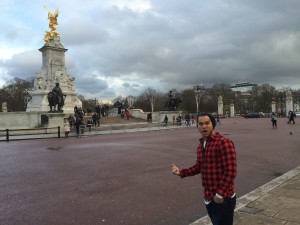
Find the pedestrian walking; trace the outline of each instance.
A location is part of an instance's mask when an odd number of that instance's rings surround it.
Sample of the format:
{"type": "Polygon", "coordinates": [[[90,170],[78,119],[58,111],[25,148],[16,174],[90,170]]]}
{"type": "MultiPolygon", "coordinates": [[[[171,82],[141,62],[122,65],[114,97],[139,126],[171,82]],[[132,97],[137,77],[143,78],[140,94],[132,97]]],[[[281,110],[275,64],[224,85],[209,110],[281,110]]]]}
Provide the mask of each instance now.
{"type": "Polygon", "coordinates": [[[193,126],[195,123],[195,118],[193,114],[191,116],[191,122],[193,126]]]}
{"type": "Polygon", "coordinates": [[[291,124],[292,121],[294,125],[295,124],[294,117],[295,119],[296,115],[293,111],[289,111],[288,115],[289,121],[288,119],[288,124],[291,124]]]}
{"type": "Polygon", "coordinates": [[[197,122],[198,130],[201,135],[200,142],[197,149],[197,159],[196,164],[188,168],[182,169],[173,164],[171,168],[173,174],[181,177],[182,178],[199,174],[201,174],[202,184],[204,188],[204,199],[207,211],[213,225],[233,225],[233,220],[234,210],[236,203],[236,195],[234,185],[234,181],[237,173],[236,156],[234,143],[229,139],[214,131],[216,124],[214,117],[209,113],[203,113],[199,115],[197,122]]]}
{"type": "Polygon", "coordinates": [[[70,131],[70,124],[67,118],[65,118],[64,121],[63,127],[64,129],[66,139],[69,135],[70,131]]]}
{"type": "Polygon", "coordinates": [[[272,126],[273,128],[277,128],[277,116],[275,112],[272,112],[271,118],[272,126]]]}
{"type": "Polygon", "coordinates": [[[126,108],[124,113],[127,120],[129,120],[130,116],[130,111],[129,113],[128,108],[127,110],[126,108]]]}
{"type": "Polygon", "coordinates": [[[190,122],[190,116],[188,112],[186,115],[185,113],[185,122],[186,126],[190,126],[191,125],[190,122]]]}
{"type": "Polygon", "coordinates": [[[94,126],[96,127],[98,118],[97,117],[97,113],[96,112],[92,115],[93,125],[94,126]]]}
{"type": "Polygon", "coordinates": [[[162,126],[168,126],[168,117],[166,114],[162,123],[162,126]]]}
{"type": "Polygon", "coordinates": [[[77,117],[76,120],[75,124],[77,137],[81,137],[80,136],[82,132],[83,131],[85,130],[83,129],[84,130],[80,130],[82,125],[83,125],[83,123],[80,117],[77,117]]]}
{"type": "Polygon", "coordinates": [[[217,113],[216,118],[216,124],[222,125],[221,124],[220,117],[217,113]]]}

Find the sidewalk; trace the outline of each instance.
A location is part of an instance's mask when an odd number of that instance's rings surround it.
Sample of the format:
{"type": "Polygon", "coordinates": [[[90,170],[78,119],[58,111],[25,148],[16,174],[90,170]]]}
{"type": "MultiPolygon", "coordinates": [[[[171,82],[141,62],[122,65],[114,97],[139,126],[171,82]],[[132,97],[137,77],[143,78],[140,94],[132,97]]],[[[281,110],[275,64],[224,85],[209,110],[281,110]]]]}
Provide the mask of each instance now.
{"type": "MultiPolygon", "coordinates": [[[[238,197],[234,218],[234,225],[259,225],[257,224],[266,225],[300,225],[300,166],[293,170],[275,179],[251,192],[239,198],[238,197]]],[[[211,223],[209,218],[206,216],[189,225],[210,225],[211,223]]]]}

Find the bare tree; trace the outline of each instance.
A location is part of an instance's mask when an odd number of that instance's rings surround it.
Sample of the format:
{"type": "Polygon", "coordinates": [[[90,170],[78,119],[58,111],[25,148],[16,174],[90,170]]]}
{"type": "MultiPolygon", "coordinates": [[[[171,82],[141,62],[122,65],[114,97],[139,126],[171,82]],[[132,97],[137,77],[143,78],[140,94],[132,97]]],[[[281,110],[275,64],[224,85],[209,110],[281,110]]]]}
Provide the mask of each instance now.
{"type": "Polygon", "coordinates": [[[255,102],[255,111],[270,112],[271,112],[271,104],[272,100],[276,95],[276,88],[268,84],[261,84],[263,85],[256,86],[252,88],[252,94],[251,92],[252,97],[255,102]]]}
{"type": "Polygon", "coordinates": [[[152,112],[154,111],[154,107],[156,100],[157,95],[157,91],[154,89],[150,87],[146,88],[143,92],[142,95],[144,95],[146,99],[148,99],[150,101],[151,111],[152,112]]]}
{"type": "Polygon", "coordinates": [[[196,112],[197,111],[196,108],[195,98],[195,94],[193,89],[185,89],[187,90],[183,90],[180,95],[181,95],[182,102],[180,106],[180,108],[187,112],[192,113],[196,112]]]}
{"type": "Polygon", "coordinates": [[[8,110],[11,111],[24,111],[26,110],[28,98],[30,97],[29,91],[32,89],[33,85],[33,81],[31,80],[25,80],[17,78],[14,78],[14,79],[7,82],[5,86],[1,89],[0,94],[0,102],[2,102],[6,101],[8,105],[8,110]]]}
{"type": "Polygon", "coordinates": [[[112,101],[113,104],[117,102],[124,103],[125,101],[125,99],[120,95],[118,96],[114,99],[112,101]]]}

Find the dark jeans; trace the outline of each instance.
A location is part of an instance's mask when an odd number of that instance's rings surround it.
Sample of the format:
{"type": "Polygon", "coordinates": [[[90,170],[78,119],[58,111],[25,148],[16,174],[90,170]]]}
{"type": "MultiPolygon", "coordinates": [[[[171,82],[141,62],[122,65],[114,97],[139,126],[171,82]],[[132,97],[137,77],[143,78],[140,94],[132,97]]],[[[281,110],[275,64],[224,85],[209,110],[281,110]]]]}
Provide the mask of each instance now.
{"type": "Polygon", "coordinates": [[[277,120],[272,120],[272,124],[273,128],[276,127],[277,127],[277,120]]]}
{"type": "Polygon", "coordinates": [[[213,201],[212,201],[207,205],[206,206],[208,214],[213,224],[214,225],[232,225],[233,223],[233,218],[234,210],[236,203],[236,197],[232,198],[225,198],[223,203],[216,203],[213,201]]]}

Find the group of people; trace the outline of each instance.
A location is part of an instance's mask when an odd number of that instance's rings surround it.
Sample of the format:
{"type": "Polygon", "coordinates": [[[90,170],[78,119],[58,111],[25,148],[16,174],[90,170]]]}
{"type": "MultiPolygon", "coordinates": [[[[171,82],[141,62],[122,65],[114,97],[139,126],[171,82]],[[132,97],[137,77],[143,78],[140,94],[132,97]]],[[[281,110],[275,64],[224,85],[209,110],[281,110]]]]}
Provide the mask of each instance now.
{"type": "Polygon", "coordinates": [[[186,126],[190,126],[195,124],[195,118],[193,114],[192,113],[191,117],[189,113],[186,113],[185,116],[185,122],[186,126]]]}
{"type": "MultiPolygon", "coordinates": [[[[63,128],[65,133],[65,137],[68,137],[71,129],[73,127],[75,127],[77,136],[79,136],[80,132],[80,129],[82,125],[86,125],[84,123],[84,114],[85,114],[81,107],[74,106],[74,115],[72,114],[69,115],[69,117],[64,119],[64,121],[63,128]]],[[[100,116],[96,118],[96,121],[94,122],[93,114],[92,119],[93,121],[88,120],[87,125],[88,126],[92,127],[91,126],[96,124],[100,125],[100,116]]]]}
{"type": "MultiPolygon", "coordinates": [[[[186,113],[184,117],[184,122],[186,126],[190,126],[195,124],[195,118],[194,114],[192,114],[186,113]]],[[[180,126],[182,125],[182,117],[180,113],[177,117],[174,114],[172,118],[173,123],[174,127],[175,125],[180,126]]],[[[168,122],[168,117],[166,114],[162,123],[162,126],[167,126],[168,122]]],[[[220,119],[218,115],[213,115],[214,119],[215,119],[216,123],[217,124],[221,125],[220,119]]],[[[149,121],[148,118],[147,120],[149,121]]]]}
{"type": "Polygon", "coordinates": [[[293,121],[293,124],[295,124],[295,120],[294,120],[296,117],[296,115],[294,111],[289,111],[288,116],[288,122],[286,123],[291,124],[293,121]]]}
{"type": "MultiPolygon", "coordinates": [[[[287,123],[290,124],[295,124],[295,121],[296,115],[294,111],[289,111],[288,114],[288,119],[287,123]]],[[[277,114],[274,112],[271,113],[271,118],[272,126],[273,128],[277,128],[277,114]]]]}
{"type": "MultiPolygon", "coordinates": [[[[176,126],[181,126],[182,124],[182,117],[180,113],[177,117],[176,117],[174,114],[172,118],[173,122],[173,126],[178,125],[176,126]]],[[[169,119],[167,115],[165,115],[164,119],[161,124],[161,126],[168,126],[168,123],[169,119]]]]}
{"type": "Polygon", "coordinates": [[[109,111],[109,105],[105,104],[101,107],[99,104],[97,106],[96,104],[95,111],[96,113],[103,117],[108,117],[109,111]]]}
{"type": "Polygon", "coordinates": [[[92,119],[92,125],[94,126],[98,125],[96,126],[100,126],[100,114],[95,112],[94,114],[93,112],[92,119]]]}
{"type": "MultiPolygon", "coordinates": [[[[79,107],[75,106],[74,109],[74,115],[70,114],[69,117],[64,119],[64,123],[63,126],[65,134],[65,137],[68,137],[70,132],[71,128],[74,127],[76,128],[76,132],[77,136],[84,132],[84,130],[81,131],[83,124],[91,130],[91,127],[94,126],[100,126],[100,122],[101,114],[99,113],[98,112],[96,107],[96,112],[93,113],[91,119],[87,121],[87,124],[84,124],[84,111],[79,107]]],[[[126,110],[122,110],[121,114],[121,118],[129,120],[130,116],[130,113],[128,109],[124,109],[126,110]]]]}
{"type": "Polygon", "coordinates": [[[128,121],[130,117],[130,113],[128,109],[124,109],[126,110],[121,110],[121,114],[120,115],[122,119],[126,118],[128,121]]]}

